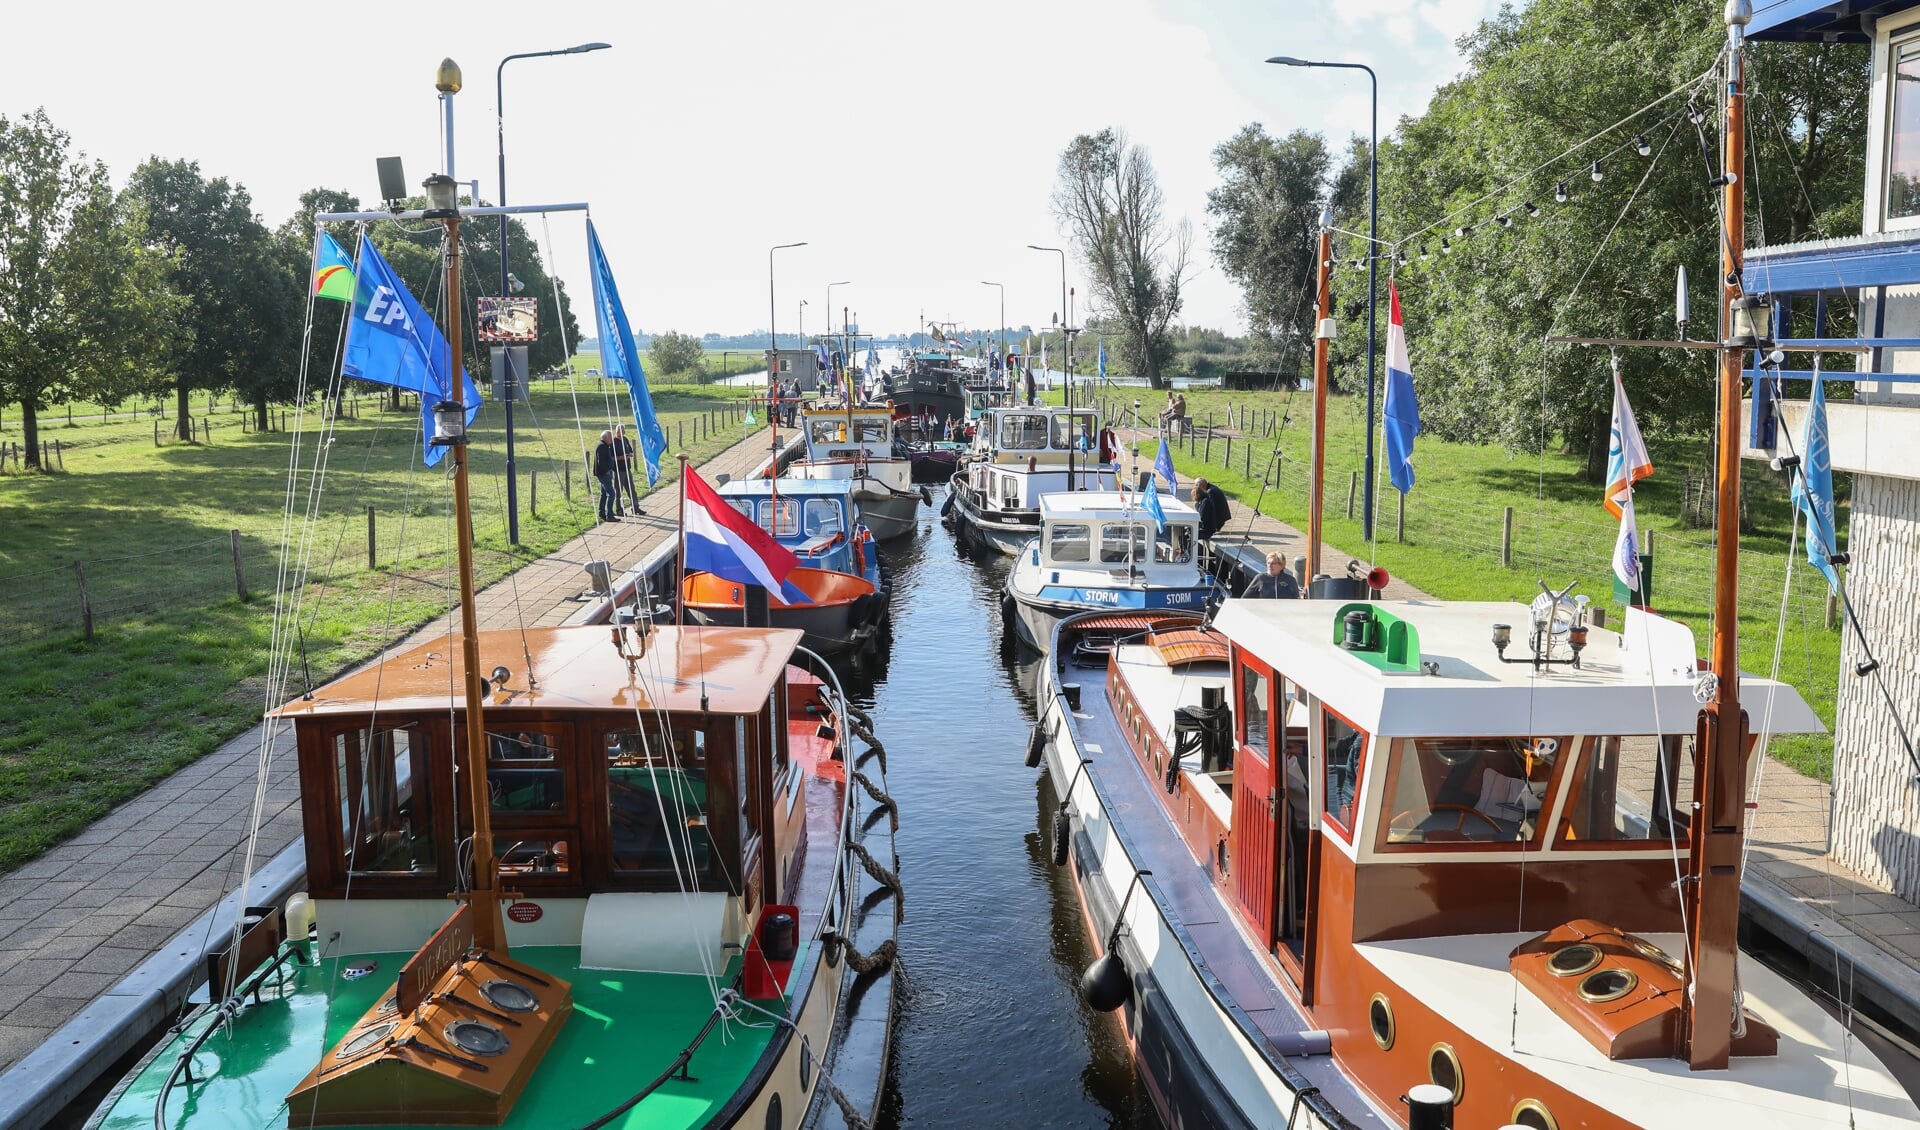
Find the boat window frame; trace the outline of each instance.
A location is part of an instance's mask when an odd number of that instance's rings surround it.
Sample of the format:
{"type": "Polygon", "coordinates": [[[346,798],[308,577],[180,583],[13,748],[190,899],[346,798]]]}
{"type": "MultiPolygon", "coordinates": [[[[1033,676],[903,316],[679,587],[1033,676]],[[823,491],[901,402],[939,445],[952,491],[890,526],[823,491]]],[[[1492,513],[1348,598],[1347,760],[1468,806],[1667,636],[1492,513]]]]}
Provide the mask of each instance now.
{"type": "Polygon", "coordinates": [[[800,509],[797,499],[790,495],[758,499],[759,527],[775,538],[798,536],[800,528],[800,509]],[[790,515],[789,520],[784,523],[780,520],[783,515],[790,515]]]}
{"type": "MultiPolygon", "coordinates": [[[[1574,748],[1578,739],[1569,735],[1536,735],[1532,740],[1504,735],[1479,736],[1418,736],[1385,738],[1387,749],[1383,781],[1375,807],[1378,818],[1371,850],[1388,855],[1457,852],[1541,852],[1547,845],[1547,830],[1558,825],[1560,791],[1567,765],[1578,759],[1555,755],[1544,781],[1532,835],[1525,839],[1431,841],[1397,841],[1389,839],[1402,771],[1406,762],[1405,751],[1421,742],[1468,742],[1487,743],[1551,739],[1560,743],[1560,749],[1574,748]]],[[[1514,749],[1515,757],[1528,756],[1514,749]]],[[[1462,814],[1462,821],[1475,820],[1462,814]]],[[[1488,812],[1489,820],[1499,818],[1488,812]]]]}
{"type": "Polygon", "coordinates": [[[1000,417],[995,430],[998,448],[1003,451],[1044,451],[1048,449],[1051,430],[1048,414],[1041,412],[1008,412],[1000,417]],[[1038,421],[1037,436],[1016,437],[1013,433],[1014,425],[1038,421]],[[1027,441],[1038,438],[1036,443],[1027,441]]]}
{"type": "MultiPolygon", "coordinates": [[[[696,876],[698,891],[738,894],[738,828],[727,805],[714,803],[716,786],[724,792],[730,785],[729,779],[715,777],[714,766],[733,757],[726,744],[735,732],[728,715],[691,715],[674,712],[664,715],[665,726],[678,738],[683,732],[688,746],[699,751],[705,799],[699,809],[708,845],[708,863],[696,876]],[[711,725],[700,725],[702,718],[711,720],[711,725]]],[[[632,714],[606,718],[593,727],[582,749],[593,751],[603,777],[602,802],[594,818],[599,836],[595,865],[604,871],[610,887],[623,890],[681,891],[682,876],[672,861],[680,846],[677,842],[664,865],[645,867],[621,867],[614,853],[614,781],[608,743],[612,736],[644,730],[657,734],[662,718],[658,713],[648,713],[639,728],[632,714]]]]}
{"type": "Polygon", "coordinates": [[[1273,756],[1273,744],[1274,690],[1279,679],[1273,668],[1249,652],[1237,651],[1233,654],[1232,704],[1235,743],[1237,750],[1256,753],[1271,765],[1273,756]],[[1265,744],[1258,746],[1249,741],[1246,676],[1250,673],[1266,682],[1266,701],[1262,704],[1266,727],[1265,744]]]}
{"type": "Polygon", "coordinates": [[[1148,547],[1154,544],[1146,523],[1125,518],[1115,519],[1104,518],[1099,521],[1101,550],[1098,563],[1107,566],[1125,566],[1147,561],[1150,551],[1148,547]],[[1109,558],[1108,544],[1119,544],[1125,546],[1125,555],[1116,559],[1109,558]],[[1109,531],[1120,531],[1120,538],[1110,538],[1109,531]]]}
{"type": "MultiPolygon", "coordinates": [[[[1668,836],[1652,835],[1636,839],[1571,839],[1569,835],[1582,780],[1571,776],[1565,783],[1553,814],[1553,834],[1545,845],[1550,851],[1586,854],[1602,852],[1643,852],[1651,850],[1689,850],[1691,843],[1691,830],[1686,807],[1691,795],[1676,792],[1670,817],[1673,833],[1668,836]]],[[[1679,762],[1686,760],[1685,742],[1696,735],[1683,733],[1663,735],[1643,734],[1615,734],[1585,735],[1579,738],[1575,757],[1562,760],[1578,767],[1584,775],[1599,742],[1610,739],[1622,741],[1649,739],[1662,743],[1662,754],[1674,764],[1676,777],[1679,762]],[[1672,753],[1663,748],[1666,741],[1675,741],[1680,744],[1672,753]]],[[[1749,735],[1749,750],[1756,736],[1749,735]]],[[[1649,799],[1649,812],[1651,817],[1653,802],[1649,799]]],[[[1568,767],[1564,772],[1571,774],[1576,771],[1568,767]]]]}
{"type": "MultiPolygon", "coordinates": [[[[451,857],[454,837],[437,814],[451,806],[457,817],[457,799],[450,804],[434,753],[443,732],[431,719],[405,715],[379,716],[363,715],[338,718],[318,728],[317,742],[321,755],[320,776],[328,797],[320,817],[326,825],[327,850],[319,857],[309,850],[310,869],[324,873],[315,877],[315,890],[330,882],[336,889],[359,884],[377,892],[442,885],[451,857]],[[432,866],[416,870],[355,868],[350,857],[359,850],[346,806],[364,789],[366,735],[397,731],[409,732],[409,786],[412,804],[425,797],[424,840],[432,850],[432,866]]],[[[416,811],[411,819],[419,821],[421,814],[416,811]]]]}
{"type": "Polygon", "coordinates": [[[844,535],[848,531],[843,499],[827,496],[810,496],[802,500],[801,515],[801,526],[807,537],[844,535]],[[813,520],[816,509],[824,509],[831,516],[831,528],[815,529],[813,520]]]}
{"type": "Polygon", "coordinates": [[[1045,559],[1051,564],[1079,567],[1093,565],[1093,524],[1089,522],[1054,522],[1046,526],[1045,559]],[[1060,532],[1076,529],[1084,532],[1085,556],[1078,558],[1057,556],[1056,549],[1060,532]]]}
{"type": "MultiPolygon", "coordinates": [[[[1880,230],[1889,232],[1920,227],[1920,207],[1908,214],[1895,216],[1892,211],[1895,147],[1898,137],[1901,84],[1899,75],[1904,53],[1912,52],[1906,62],[1920,64],[1920,25],[1910,24],[1884,33],[1884,52],[1876,52],[1886,81],[1886,90],[1879,102],[1882,111],[1878,168],[1873,175],[1877,183],[1875,192],[1880,230]]],[[[1917,103],[1913,133],[1920,134],[1920,103],[1917,103]]],[[[1920,195],[1920,185],[1916,185],[1916,193],[1920,195]]],[[[1920,159],[1920,151],[1912,155],[1920,159]]]]}
{"type": "Polygon", "coordinates": [[[1098,433],[1098,425],[1094,412],[1075,410],[1055,413],[1049,415],[1048,442],[1050,450],[1064,452],[1083,452],[1092,450],[1098,433]],[[1082,429],[1079,435],[1075,435],[1076,425],[1082,429]]]}
{"type": "Polygon", "coordinates": [[[1375,736],[1333,707],[1322,700],[1316,703],[1320,716],[1310,730],[1311,739],[1319,745],[1321,752],[1319,814],[1322,827],[1330,829],[1341,842],[1350,845],[1355,844],[1357,828],[1365,821],[1365,791],[1368,781],[1368,769],[1375,736]],[[1329,717],[1337,719],[1357,734],[1361,740],[1355,757],[1349,796],[1353,818],[1344,826],[1336,815],[1330,778],[1333,770],[1333,758],[1327,742],[1326,725],[1329,717]]]}
{"type": "MultiPolygon", "coordinates": [[[[559,809],[518,810],[489,805],[490,822],[517,828],[523,825],[577,824],[578,798],[583,786],[573,752],[574,728],[565,722],[519,720],[497,714],[486,723],[487,748],[486,769],[489,780],[489,796],[493,797],[494,771],[556,773],[561,781],[562,803],[559,809]],[[544,758],[519,758],[495,757],[495,738],[512,736],[505,731],[510,721],[513,733],[536,734],[550,739],[551,756],[544,758]]],[[[466,766],[466,728],[462,725],[453,736],[458,764],[466,766]]]]}

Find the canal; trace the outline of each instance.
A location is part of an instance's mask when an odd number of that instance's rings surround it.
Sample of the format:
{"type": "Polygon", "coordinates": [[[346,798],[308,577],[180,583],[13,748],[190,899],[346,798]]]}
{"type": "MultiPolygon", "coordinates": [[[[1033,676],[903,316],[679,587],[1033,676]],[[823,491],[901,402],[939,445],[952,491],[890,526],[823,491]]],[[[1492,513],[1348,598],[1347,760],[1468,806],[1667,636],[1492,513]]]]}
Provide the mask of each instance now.
{"type": "Polygon", "coordinates": [[[1009,558],[966,555],[930,508],[921,507],[919,532],[883,546],[894,572],[892,647],[874,671],[851,678],[848,691],[867,705],[888,751],[888,782],[903,814],[897,844],[906,899],[899,945],[907,975],[896,1018],[889,1083],[880,1125],[889,1128],[1005,1125],[1145,1128],[1159,1125],[1150,1101],[1135,1076],[1119,1022],[1080,1005],[1074,980],[1094,958],[1069,871],[1053,866],[1038,828],[1056,800],[1043,775],[1024,766],[1038,658],[1015,649],[997,610],[1009,558]]]}

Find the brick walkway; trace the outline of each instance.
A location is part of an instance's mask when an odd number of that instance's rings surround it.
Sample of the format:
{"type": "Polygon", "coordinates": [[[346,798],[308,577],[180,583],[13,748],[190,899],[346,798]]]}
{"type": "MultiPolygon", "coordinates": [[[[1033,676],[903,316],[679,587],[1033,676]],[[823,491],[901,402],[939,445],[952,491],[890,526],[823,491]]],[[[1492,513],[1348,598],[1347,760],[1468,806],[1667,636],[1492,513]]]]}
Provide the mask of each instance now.
{"type": "MultiPolygon", "coordinates": [[[[0,1072],[12,1065],[239,885],[255,791],[261,730],[257,726],[112,812],[69,841],[0,880],[0,1072]]],[[[482,628],[559,624],[578,610],[588,579],[579,562],[594,558],[612,562],[615,577],[673,534],[677,501],[676,475],[643,499],[649,516],[599,524],[555,551],[477,594],[476,609],[482,628]]],[[[273,751],[255,866],[263,865],[302,833],[291,733],[286,733],[273,751]]],[[[740,477],[768,455],[765,431],[735,445],[698,469],[710,483],[721,473],[740,477]]],[[[396,646],[404,647],[448,633],[451,613],[419,629],[396,646]]]]}

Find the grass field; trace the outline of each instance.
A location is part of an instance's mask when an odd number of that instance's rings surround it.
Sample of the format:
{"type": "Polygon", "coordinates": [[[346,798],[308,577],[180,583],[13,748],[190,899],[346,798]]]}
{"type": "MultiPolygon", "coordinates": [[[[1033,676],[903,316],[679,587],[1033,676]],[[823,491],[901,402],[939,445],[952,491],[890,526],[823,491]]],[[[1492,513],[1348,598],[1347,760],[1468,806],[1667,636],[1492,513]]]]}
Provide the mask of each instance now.
{"type": "MultiPolygon", "coordinates": [[[[1324,530],[1326,539],[1355,558],[1370,559],[1427,592],[1447,599],[1528,601],[1543,579],[1557,589],[1572,580],[1619,624],[1609,563],[1618,528],[1596,486],[1581,480],[1582,460],[1566,454],[1516,455],[1494,447],[1417,440],[1414,459],[1417,481],[1405,504],[1404,541],[1398,539],[1400,496],[1385,479],[1383,446],[1378,451],[1376,542],[1371,555],[1362,535],[1360,491],[1348,520],[1348,489],[1365,462],[1364,397],[1330,398],[1324,530]],[[1511,566],[1501,565],[1505,507],[1513,508],[1511,566]]],[[[1839,672],[1840,630],[1825,626],[1825,580],[1805,565],[1804,546],[1797,547],[1784,633],[1778,631],[1786,571],[1791,510],[1785,478],[1753,460],[1743,463],[1753,531],[1742,537],[1740,611],[1741,654],[1744,670],[1761,674],[1772,671],[1775,639],[1781,640],[1780,678],[1798,688],[1831,727],[1839,672]]],[[[1254,507],[1304,530],[1312,403],[1311,393],[1252,393],[1193,390],[1186,395],[1197,438],[1190,453],[1184,443],[1174,463],[1185,484],[1196,473],[1224,487],[1240,515],[1254,507]],[[1222,467],[1229,410],[1257,412],[1260,431],[1271,412],[1275,435],[1254,440],[1247,474],[1248,443],[1234,439],[1231,468],[1222,467]],[[1209,455],[1203,434],[1210,415],[1219,431],[1209,455]]],[[[1709,456],[1704,439],[1649,436],[1656,473],[1635,487],[1636,512],[1643,542],[1652,552],[1653,605],[1662,613],[1691,625],[1704,653],[1712,603],[1712,530],[1689,526],[1682,497],[1687,474],[1705,474],[1709,456]]],[[[1825,779],[1831,775],[1831,739],[1826,734],[1775,738],[1769,752],[1802,772],[1825,779]]],[[[1111,411],[1130,415],[1137,395],[1145,427],[1154,428],[1166,394],[1111,386],[1094,392],[1111,411]]],[[[1844,487],[1836,526],[1847,529],[1844,487]]],[[[1323,566],[1337,573],[1347,562],[1339,558],[1323,566]]],[[[1149,439],[1141,452],[1149,461],[1155,452],[1149,439]]]]}
{"type": "MultiPolygon", "coordinates": [[[[154,443],[148,418],[66,423],[64,411],[46,413],[43,437],[62,441],[65,471],[0,474],[0,507],[7,535],[0,543],[0,814],[0,871],[10,870],[244,729],[259,717],[290,449],[288,434],[243,432],[240,413],[215,413],[210,444],[154,443]],[[102,617],[93,641],[79,639],[73,566],[84,560],[102,617]],[[236,599],[228,531],[238,529],[252,600],[236,599]]],[[[328,451],[324,505],[313,527],[310,606],[322,610],[301,625],[306,668],[316,682],[366,656],[452,605],[451,481],[442,470],[416,467],[420,416],[413,408],[385,411],[368,395],[358,401],[358,419],[340,419],[328,451]],[[368,568],[367,508],[376,511],[375,568],[368,568]]],[[[575,396],[543,384],[516,414],[521,546],[506,545],[503,417],[489,403],[472,428],[473,506],[481,584],[554,549],[594,522],[594,507],[583,484],[583,453],[608,423],[632,419],[623,394],[588,388],[577,393],[581,427],[575,430],[575,396]],[[572,500],[565,500],[560,474],[571,460],[572,500]],[[530,510],[534,473],[539,474],[537,517],[530,510]]],[[[702,462],[743,437],[739,421],[696,439],[706,420],[742,406],[741,389],[681,386],[658,389],[655,399],[673,450],[702,462]]]]}

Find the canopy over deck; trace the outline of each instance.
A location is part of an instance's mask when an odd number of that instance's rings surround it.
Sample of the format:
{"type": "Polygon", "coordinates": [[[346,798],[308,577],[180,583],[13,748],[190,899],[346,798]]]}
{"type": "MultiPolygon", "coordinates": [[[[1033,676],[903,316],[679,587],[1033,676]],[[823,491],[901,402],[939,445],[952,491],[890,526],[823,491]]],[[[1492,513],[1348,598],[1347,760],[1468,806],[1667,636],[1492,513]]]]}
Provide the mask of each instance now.
{"type": "MultiPolygon", "coordinates": [[[[646,653],[632,673],[616,649],[608,626],[487,631],[479,634],[479,653],[483,672],[506,666],[510,676],[484,702],[487,712],[550,710],[662,710],[693,713],[709,713],[750,716],[762,710],[804,634],[799,630],[701,626],[652,627],[646,653]]],[[[274,711],[276,717],[293,718],[359,713],[446,710],[461,706],[466,672],[459,638],[451,635],[383,658],[274,711]]]]}

